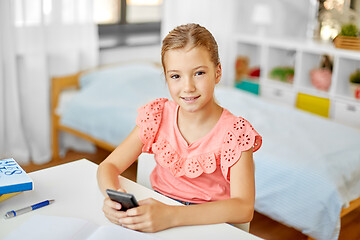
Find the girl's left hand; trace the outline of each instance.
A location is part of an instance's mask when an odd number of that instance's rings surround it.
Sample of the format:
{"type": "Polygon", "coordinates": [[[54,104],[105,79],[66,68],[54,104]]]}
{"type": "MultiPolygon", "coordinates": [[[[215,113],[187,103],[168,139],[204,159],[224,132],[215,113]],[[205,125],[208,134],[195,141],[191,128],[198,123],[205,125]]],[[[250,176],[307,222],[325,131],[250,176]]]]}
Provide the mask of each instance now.
{"type": "Polygon", "coordinates": [[[175,216],[172,213],[173,207],[162,203],[156,200],[150,198],[138,202],[140,207],[133,208],[126,211],[126,216],[122,217],[124,218],[119,219],[119,223],[123,226],[127,228],[144,232],[155,232],[163,230],[169,228],[173,226],[173,220],[175,216]]]}

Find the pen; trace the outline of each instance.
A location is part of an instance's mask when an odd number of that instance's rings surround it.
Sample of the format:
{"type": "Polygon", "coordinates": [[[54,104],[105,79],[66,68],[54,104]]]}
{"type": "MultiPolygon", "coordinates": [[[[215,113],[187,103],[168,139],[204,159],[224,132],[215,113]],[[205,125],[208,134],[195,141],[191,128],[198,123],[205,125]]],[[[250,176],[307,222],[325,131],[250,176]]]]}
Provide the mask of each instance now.
{"type": "Polygon", "coordinates": [[[55,200],[47,200],[42,202],[41,202],[24,208],[7,212],[5,215],[5,219],[8,219],[16,216],[22,214],[29,212],[42,207],[52,204],[55,200]]]}

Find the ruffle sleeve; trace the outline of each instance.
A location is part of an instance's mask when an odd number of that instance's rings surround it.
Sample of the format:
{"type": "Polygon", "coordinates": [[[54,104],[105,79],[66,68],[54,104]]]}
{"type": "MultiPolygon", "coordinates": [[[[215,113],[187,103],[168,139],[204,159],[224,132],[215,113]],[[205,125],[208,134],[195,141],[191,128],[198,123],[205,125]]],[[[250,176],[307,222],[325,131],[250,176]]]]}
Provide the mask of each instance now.
{"type": "Polygon", "coordinates": [[[139,135],[140,139],[144,145],[141,151],[148,153],[152,153],[152,144],[153,144],[161,122],[164,106],[168,99],[164,98],[159,98],[143,106],[138,109],[138,115],[136,119],[136,125],[140,128],[139,135]]]}
{"type": "Polygon", "coordinates": [[[232,125],[225,135],[224,140],[221,151],[221,170],[224,177],[227,181],[230,181],[230,176],[229,171],[230,167],[234,165],[240,158],[242,152],[248,150],[252,147],[254,152],[258,150],[262,143],[262,138],[252,126],[248,121],[241,117],[237,117],[232,125]]]}

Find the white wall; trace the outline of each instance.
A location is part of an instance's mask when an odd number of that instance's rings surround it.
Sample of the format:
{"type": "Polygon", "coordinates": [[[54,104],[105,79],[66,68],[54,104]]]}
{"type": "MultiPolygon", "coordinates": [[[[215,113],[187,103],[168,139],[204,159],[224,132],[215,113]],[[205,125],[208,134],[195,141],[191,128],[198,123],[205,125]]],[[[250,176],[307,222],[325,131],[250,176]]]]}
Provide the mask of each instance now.
{"type": "Polygon", "coordinates": [[[255,5],[259,3],[268,5],[272,14],[272,23],[268,27],[267,36],[274,37],[284,37],[301,39],[305,39],[307,34],[307,28],[310,21],[310,15],[316,18],[316,10],[317,0],[303,0],[299,1],[287,0],[259,0],[247,1],[241,0],[236,2],[235,12],[236,18],[236,26],[234,30],[239,33],[254,34],[256,33],[257,27],[251,20],[252,15],[255,5]]]}
{"type": "MultiPolygon", "coordinates": [[[[162,24],[161,29],[161,40],[165,37],[170,30],[179,25],[194,22],[201,24],[211,31],[218,43],[223,72],[222,84],[229,85],[233,83],[231,71],[226,70],[233,68],[233,62],[230,62],[231,44],[231,37],[235,34],[256,34],[257,28],[251,21],[251,15],[256,3],[268,4],[271,9],[273,18],[272,23],[267,30],[267,36],[274,37],[282,37],[302,39],[306,39],[309,22],[309,15],[315,16],[313,7],[317,0],[302,1],[284,0],[251,0],[253,1],[241,0],[164,0],[162,24]]],[[[160,55],[161,45],[137,47],[120,47],[115,49],[103,50],[100,53],[100,65],[109,64],[137,59],[155,61],[160,62],[160,55]]]]}
{"type": "Polygon", "coordinates": [[[230,61],[231,47],[231,37],[235,34],[255,34],[257,30],[255,25],[251,21],[251,15],[256,3],[268,4],[272,12],[272,24],[267,28],[268,33],[267,37],[286,37],[302,39],[306,39],[310,13],[315,18],[315,11],[311,8],[318,0],[302,0],[298,1],[290,0],[224,0],[164,0],[162,26],[162,38],[172,29],[178,25],[193,22],[199,23],[211,31],[218,43],[220,58],[222,64],[223,74],[222,83],[226,85],[232,85],[233,81],[230,71],[226,70],[233,68],[234,63],[230,61]]]}

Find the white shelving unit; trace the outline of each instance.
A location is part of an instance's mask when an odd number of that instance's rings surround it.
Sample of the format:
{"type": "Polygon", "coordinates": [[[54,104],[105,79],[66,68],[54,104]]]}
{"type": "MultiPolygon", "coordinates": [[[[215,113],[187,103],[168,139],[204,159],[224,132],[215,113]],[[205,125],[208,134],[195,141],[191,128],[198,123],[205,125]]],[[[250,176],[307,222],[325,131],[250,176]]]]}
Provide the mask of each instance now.
{"type": "MultiPolygon", "coordinates": [[[[260,96],[273,101],[295,107],[299,93],[324,99],[330,101],[329,118],[334,120],[360,129],[360,100],[355,99],[352,95],[349,82],[349,77],[356,69],[360,69],[360,51],[354,51],[335,48],[332,44],[324,44],[313,42],[303,42],[287,39],[276,39],[260,38],[252,36],[240,35],[236,35],[233,39],[232,51],[231,62],[235,63],[237,56],[248,56],[251,66],[259,66],[261,70],[259,80],[260,96]],[[311,70],[320,66],[321,58],[325,54],[333,57],[333,67],[331,85],[328,91],[318,90],[312,85],[310,75],[311,70]],[[294,79],[292,83],[287,83],[269,78],[269,74],[272,68],[277,66],[293,66],[295,71],[294,74],[294,79]]],[[[235,72],[232,67],[230,76],[235,76],[235,72]]]]}

